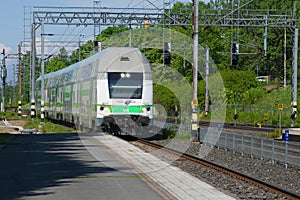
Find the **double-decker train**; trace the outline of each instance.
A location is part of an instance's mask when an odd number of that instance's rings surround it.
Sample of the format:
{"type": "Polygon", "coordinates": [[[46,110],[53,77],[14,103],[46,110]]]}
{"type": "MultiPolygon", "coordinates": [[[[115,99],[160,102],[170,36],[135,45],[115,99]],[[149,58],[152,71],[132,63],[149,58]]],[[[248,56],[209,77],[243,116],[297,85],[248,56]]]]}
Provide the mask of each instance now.
{"type": "Polygon", "coordinates": [[[36,88],[36,99],[38,112],[40,112],[41,98],[41,92],[44,92],[45,117],[56,120],[73,123],[81,130],[85,127],[94,129],[100,127],[105,131],[116,134],[133,130],[140,126],[148,126],[152,124],[153,114],[153,84],[151,67],[146,58],[137,48],[119,47],[110,47],[64,69],[44,75],[44,91],[41,91],[41,76],[37,79],[36,88]]]}

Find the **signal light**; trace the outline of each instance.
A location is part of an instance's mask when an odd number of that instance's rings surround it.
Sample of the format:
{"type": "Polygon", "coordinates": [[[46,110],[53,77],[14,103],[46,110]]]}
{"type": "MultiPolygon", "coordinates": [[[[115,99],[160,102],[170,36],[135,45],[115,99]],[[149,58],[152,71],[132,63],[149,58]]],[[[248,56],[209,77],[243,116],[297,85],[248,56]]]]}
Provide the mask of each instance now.
{"type": "Polygon", "coordinates": [[[98,41],[94,41],[94,50],[96,54],[99,50],[99,46],[98,41]]]}
{"type": "Polygon", "coordinates": [[[292,104],[292,110],[290,118],[293,120],[295,120],[297,116],[297,102],[292,102],[291,106],[292,104]]]}
{"type": "Polygon", "coordinates": [[[239,44],[237,42],[233,42],[231,46],[231,65],[233,66],[237,66],[238,64],[238,58],[239,48],[239,44]]]}
{"type": "Polygon", "coordinates": [[[293,120],[295,120],[296,116],[296,112],[294,110],[291,114],[290,118],[293,120]]]}
{"type": "Polygon", "coordinates": [[[164,45],[163,53],[164,57],[164,64],[169,65],[171,62],[171,43],[169,42],[165,42],[164,45]]]}

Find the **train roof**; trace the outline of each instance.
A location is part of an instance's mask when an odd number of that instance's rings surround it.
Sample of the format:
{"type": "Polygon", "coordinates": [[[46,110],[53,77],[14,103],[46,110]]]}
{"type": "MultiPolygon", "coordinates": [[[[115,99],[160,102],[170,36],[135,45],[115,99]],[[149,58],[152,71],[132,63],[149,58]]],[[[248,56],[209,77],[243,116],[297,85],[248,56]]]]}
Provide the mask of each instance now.
{"type": "MultiPolygon", "coordinates": [[[[145,57],[140,51],[139,49],[130,47],[109,47],[83,60],[73,64],[65,68],[59,70],[55,72],[47,73],[49,74],[44,74],[44,79],[49,79],[47,78],[55,77],[74,70],[86,65],[95,62],[99,62],[99,66],[98,73],[110,71],[110,72],[119,71],[123,68],[127,70],[133,71],[139,69],[140,72],[151,72],[150,65],[148,65],[148,61],[145,57]],[[129,69],[132,65],[133,69],[129,69]],[[143,65],[143,67],[139,66],[143,65]]],[[[40,77],[36,80],[41,80],[41,75],[40,77]]]]}

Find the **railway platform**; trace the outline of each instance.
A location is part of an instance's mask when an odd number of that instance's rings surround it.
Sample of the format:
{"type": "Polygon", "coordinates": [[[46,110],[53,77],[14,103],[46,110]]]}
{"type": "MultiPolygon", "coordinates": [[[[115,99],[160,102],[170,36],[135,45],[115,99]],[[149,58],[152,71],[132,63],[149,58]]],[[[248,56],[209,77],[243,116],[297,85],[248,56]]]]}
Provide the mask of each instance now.
{"type": "Polygon", "coordinates": [[[146,180],[146,182],[158,185],[162,190],[164,195],[163,196],[167,199],[182,199],[186,200],[201,199],[221,199],[225,200],[236,199],[233,197],[228,195],[208,184],[185,172],[180,169],[169,164],[159,159],[153,155],[149,153],[147,153],[131,144],[116,137],[110,135],[106,135],[102,133],[93,134],[93,138],[97,140],[101,144],[107,147],[112,154],[115,155],[125,162],[134,169],[136,173],[141,174],[146,180]]]}
{"type": "Polygon", "coordinates": [[[98,200],[161,200],[163,199],[156,191],[143,181],[139,175],[133,172],[125,165],[121,162],[117,160],[109,153],[105,150],[105,146],[90,140],[83,140],[76,134],[14,134],[4,145],[0,145],[0,158],[1,162],[0,171],[0,200],[7,200],[17,199],[28,200],[98,200]],[[88,151],[89,147],[93,149],[101,159],[95,159],[88,151]],[[111,169],[106,163],[110,163],[111,169]]]}
{"type": "Polygon", "coordinates": [[[286,128],[288,129],[284,129],[282,132],[282,139],[284,139],[284,135],[286,130],[289,130],[289,134],[288,138],[290,138],[287,140],[291,141],[300,142],[300,128],[286,128]]]}

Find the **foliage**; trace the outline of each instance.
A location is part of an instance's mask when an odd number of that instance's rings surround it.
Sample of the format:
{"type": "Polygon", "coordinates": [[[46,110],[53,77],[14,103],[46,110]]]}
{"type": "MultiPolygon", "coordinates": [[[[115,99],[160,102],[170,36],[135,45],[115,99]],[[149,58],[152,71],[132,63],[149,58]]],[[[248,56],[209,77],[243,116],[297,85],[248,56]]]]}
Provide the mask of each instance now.
{"type": "Polygon", "coordinates": [[[155,83],[154,88],[154,102],[157,104],[164,105],[164,109],[165,108],[168,115],[173,115],[173,114],[175,110],[175,106],[178,105],[179,105],[178,100],[172,91],[171,91],[167,88],[162,85],[156,85],[155,83]]]}
{"type": "Polygon", "coordinates": [[[164,66],[158,67],[153,67],[153,79],[155,84],[154,87],[154,103],[162,105],[165,109],[169,115],[173,115],[176,105],[179,110],[184,117],[187,112],[189,112],[191,99],[192,99],[191,92],[191,86],[184,77],[175,70],[173,68],[169,68],[164,66]]]}
{"type": "Polygon", "coordinates": [[[177,133],[176,127],[168,127],[170,128],[166,128],[162,130],[162,139],[171,139],[175,137],[177,133]]]}
{"type": "MultiPolygon", "coordinates": [[[[249,27],[210,27],[205,29],[201,34],[206,38],[201,39],[201,44],[208,44],[211,50],[211,54],[215,62],[220,70],[225,69],[231,69],[254,70],[258,68],[257,73],[260,75],[275,75],[282,78],[283,70],[284,38],[284,34],[286,31],[287,45],[287,75],[288,79],[291,79],[292,50],[294,30],[281,28],[268,28],[267,33],[266,44],[267,48],[265,53],[264,48],[264,35],[265,29],[263,28],[253,27],[247,26],[249,27]],[[238,42],[240,55],[239,56],[239,66],[230,66],[230,54],[224,52],[230,52],[231,50],[230,46],[232,42],[238,42]]],[[[252,1],[248,4],[246,0],[242,0],[238,2],[243,6],[242,11],[248,9],[249,13],[257,10],[275,13],[284,13],[291,12],[293,5],[293,1],[279,1],[275,0],[261,1],[252,1]],[[274,12],[270,10],[276,10],[274,12]]],[[[234,2],[225,0],[211,0],[209,5],[213,12],[224,13],[224,15],[230,13],[232,9],[236,9],[234,2]]],[[[233,16],[236,16],[237,12],[233,12],[233,16]]],[[[299,9],[297,9],[297,14],[299,13],[299,9]]]]}
{"type": "Polygon", "coordinates": [[[0,116],[1,118],[12,119],[18,119],[18,114],[15,112],[0,112],[0,116]]]}
{"type": "MultiPolygon", "coordinates": [[[[252,93],[251,91],[255,91],[255,95],[251,95],[252,97],[251,104],[250,102],[242,104],[231,104],[227,106],[226,119],[227,122],[234,122],[233,117],[234,113],[237,113],[238,115],[237,123],[251,123],[257,127],[257,124],[268,125],[279,126],[279,116],[280,112],[278,110],[278,104],[282,103],[284,108],[281,114],[282,116],[281,125],[289,127],[291,122],[290,117],[290,105],[291,97],[290,99],[291,92],[291,88],[290,87],[286,88],[282,88],[273,90],[269,92],[262,88],[252,89],[248,90],[252,93]]],[[[299,123],[296,119],[296,126],[299,126],[299,123]]]]}
{"type": "Polygon", "coordinates": [[[59,71],[57,70],[67,67],[69,63],[68,55],[67,54],[67,50],[66,52],[65,48],[62,48],[57,56],[54,56],[53,59],[49,60],[47,64],[46,62],[45,73],[55,72],[53,71],[59,71]]]}
{"type": "Polygon", "coordinates": [[[257,85],[257,83],[255,79],[256,75],[255,76],[254,72],[245,70],[223,70],[219,72],[221,74],[224,85],[225,88],[236,93],[242,93],[251,88],[255,88],[257,85]]]}
{"type": "Polygon", "coordinates": [[[120,26],[115,26],[113,27],[109,27],[102,31],[101,33],[102,34],[98,36],[97,39],[98,40],[102,42],[106,41],[109,38],[118,34],[129,30],[131,28],[120,26]]]}

